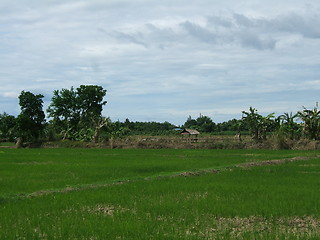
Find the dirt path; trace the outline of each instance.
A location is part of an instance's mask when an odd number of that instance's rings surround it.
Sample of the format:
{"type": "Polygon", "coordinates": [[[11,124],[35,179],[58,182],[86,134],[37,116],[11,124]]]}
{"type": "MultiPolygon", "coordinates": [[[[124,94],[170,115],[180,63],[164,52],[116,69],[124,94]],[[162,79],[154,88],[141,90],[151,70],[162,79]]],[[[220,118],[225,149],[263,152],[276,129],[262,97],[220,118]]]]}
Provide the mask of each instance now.
{"type": "Polygon", "coordinates": [[[296,157],[283,159],[269,160],[264,161],[256,162],[243,163],[230,166],[219,169],[208,169],[196,171],[184,172],[180,173],[176,175],[171,175],[172,177],[181,176],[187,177],[188,176],[195,176],[208,173],[212,173],[212,174],[221,172],[221,171],[232,168],[240,167],[244,168],[248,168],[258,166],[276,165],[283,164],[288,162],[301,161],[305,161],[317,158],[318,156],[314,157],[296,157]]]}
{"type": "Polygon", "coordinates": [[[243,167],[251,167],[258,166],[275,165],[282,164],[284,163],[297,161],[308,160],[314,159],[318,157],[319,156],[314,156],[316,157],[295,157],[286,159],[270,160],[258,162],[253,162],[241,164],[240,164],[236,166],[243,167]]]}

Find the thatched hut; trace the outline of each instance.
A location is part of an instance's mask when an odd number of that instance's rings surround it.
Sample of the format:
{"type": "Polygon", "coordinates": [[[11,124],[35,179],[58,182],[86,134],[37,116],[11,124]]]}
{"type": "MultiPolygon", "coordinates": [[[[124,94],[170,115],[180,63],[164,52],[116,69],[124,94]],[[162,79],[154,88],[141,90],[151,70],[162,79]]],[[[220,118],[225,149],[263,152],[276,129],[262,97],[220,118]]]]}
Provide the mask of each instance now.
{"type": "Polygon", "coordinates": [[[188,135],[188,136],[192,135],[196,135],[196,136],[200,134],[200,132],[194,129],[183,129],[181,133],[181,135],[188,135]]]}
{"type": "Polygon", "coordinates": [[[198,136],[200,133],[200,132],[194,129],[185,129],[181,131],[181,135],[184,136],[185,136],[191,141],[197,141],[198,137],[198,136]]]}

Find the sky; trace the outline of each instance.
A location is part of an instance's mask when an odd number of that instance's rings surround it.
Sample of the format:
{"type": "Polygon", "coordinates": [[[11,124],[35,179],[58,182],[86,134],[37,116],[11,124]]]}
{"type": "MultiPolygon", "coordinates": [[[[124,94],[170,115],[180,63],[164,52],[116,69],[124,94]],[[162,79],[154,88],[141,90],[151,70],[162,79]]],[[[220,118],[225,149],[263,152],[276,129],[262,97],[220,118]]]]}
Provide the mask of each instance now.
{"type": "Polygon", "coordinates": [[[261,115],[272,113],[279,114],[301,111],[303,107],[312,108],[320,99],[320,0],[226,0],[222,1],[212,0],[74,0],[0,0],[0,113],[5,112],[12,115],[18,115],[20,111],[18,97],[22,90],[44,95],[44,110],[48,107],[54,90],[76,88],[82,85],[99,85],[107,90],[106,101],[103,114],[115,121],[119,120],[168,122],[181,126],[189,117],[196,118],[201,114],[210,117],[215,123],[241,118],[242,112],[251,106],[257,109],[261,115]]]}

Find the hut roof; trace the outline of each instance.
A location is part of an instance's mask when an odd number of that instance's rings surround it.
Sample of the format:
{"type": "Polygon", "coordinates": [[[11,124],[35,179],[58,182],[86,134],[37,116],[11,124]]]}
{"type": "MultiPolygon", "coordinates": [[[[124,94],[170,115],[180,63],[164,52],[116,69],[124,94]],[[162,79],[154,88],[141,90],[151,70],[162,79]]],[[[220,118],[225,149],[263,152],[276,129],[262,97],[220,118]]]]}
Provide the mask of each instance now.
{"type": "Polygon", "coordinates": [[[201,134],[200,133],[200,132],[194,129],[185,129],[180,133],[182,134],[197,135],[201,134]]]}

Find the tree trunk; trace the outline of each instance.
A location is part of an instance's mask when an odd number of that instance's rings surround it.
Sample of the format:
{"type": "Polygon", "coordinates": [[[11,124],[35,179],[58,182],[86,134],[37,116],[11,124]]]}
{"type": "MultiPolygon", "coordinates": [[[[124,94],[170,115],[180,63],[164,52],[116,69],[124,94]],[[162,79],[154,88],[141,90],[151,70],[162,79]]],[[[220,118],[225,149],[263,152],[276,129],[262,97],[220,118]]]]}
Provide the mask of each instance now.
{"type": "Polygon", "coordinates": [[[112,136],[109,140],[111,150],[112,148],[113,150],[114,144],[114,140],[112,136]]]}
{"type": "Polygon", "coordinates": [[[24,138],[21,137],[17,138],[16,147],[17,148],[22,148],[23,146],[23,139],[24,138]]]}
{"type": "Polygon", "coordinates": [[[94,143],[98,143],[100,135],[101,129],[106,125],[107,121],[105,119],[101,119],[97,124],[96,128],[95,126],[95,131],[92,139],[94,143]]]}
{"type": "Polygon", "coordinates": [[[98,143],[99,139],[100,131],[101,128],[100,127],[96,127],[95,132],[93,137],[93,141],[94,143],[98,143]]]}

